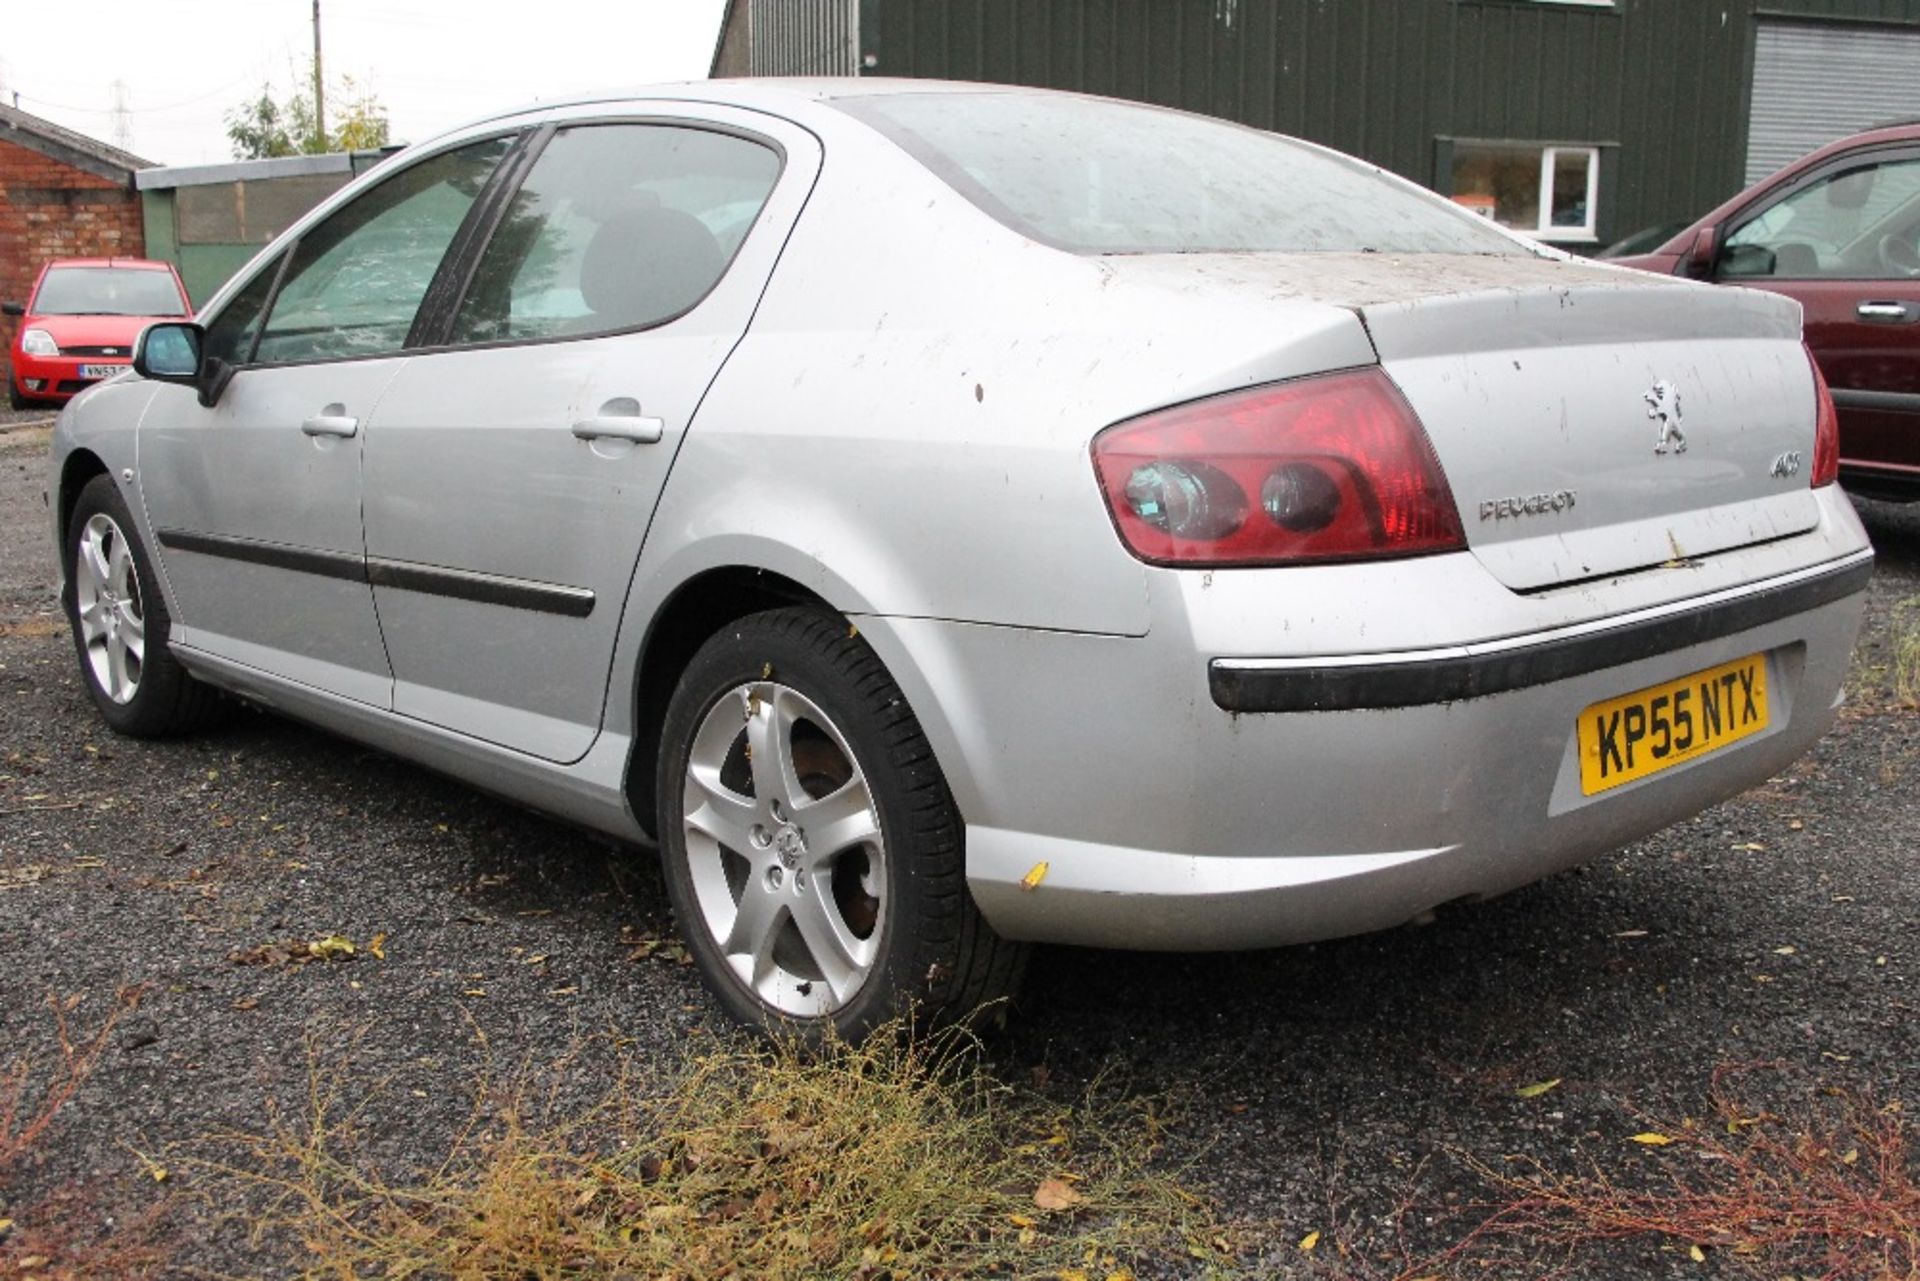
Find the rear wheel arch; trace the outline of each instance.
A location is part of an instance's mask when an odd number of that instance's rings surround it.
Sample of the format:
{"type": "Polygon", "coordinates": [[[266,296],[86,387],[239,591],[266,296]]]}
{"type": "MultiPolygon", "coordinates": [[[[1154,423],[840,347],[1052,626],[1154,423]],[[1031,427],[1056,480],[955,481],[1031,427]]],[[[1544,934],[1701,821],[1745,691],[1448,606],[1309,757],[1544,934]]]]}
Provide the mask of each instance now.
{"type": "Polygon", "coordinates": [[[674,590],[649,625],[633,684],[634,741],[626,772],[626,787],[633,814],[650,837],[657,838],[655,780],[662,729],[674,689],[697,651],[722,628],[750,615],[789,606],[810,606],[829,613],[842,613],[817,593],[779,573],[745,564],[707,569],[674,590]]]}

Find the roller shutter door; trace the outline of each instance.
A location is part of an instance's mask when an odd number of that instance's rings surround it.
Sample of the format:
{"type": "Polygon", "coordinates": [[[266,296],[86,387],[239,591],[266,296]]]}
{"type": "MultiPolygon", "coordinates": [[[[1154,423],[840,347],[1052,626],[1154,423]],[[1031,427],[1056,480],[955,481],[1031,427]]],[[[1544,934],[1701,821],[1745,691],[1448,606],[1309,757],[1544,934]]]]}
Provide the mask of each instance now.
{"type": "Polygon", "coordinates": [[[1920,120],[1920,29],[1854,25],[1821,25],[1763,20],[1758,24],[1745,181],[1752,183],[1822,145],[1855,132],[1895,120],[1920,120]]]}

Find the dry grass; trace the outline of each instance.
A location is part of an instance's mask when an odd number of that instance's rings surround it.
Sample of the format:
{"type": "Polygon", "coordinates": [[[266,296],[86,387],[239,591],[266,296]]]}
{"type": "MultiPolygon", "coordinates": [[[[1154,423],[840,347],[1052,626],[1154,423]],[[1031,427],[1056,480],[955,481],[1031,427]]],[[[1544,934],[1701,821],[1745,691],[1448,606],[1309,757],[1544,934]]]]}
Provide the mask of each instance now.
{"type": "Polygon", "coordinates": [[[1894,700],[1900,707],[1910,710],[1920,709],[1920,597],[1913,597],[1894,605],[1889,643],[1890,659],[1890,683],[1894,700]]]}
{"type": "Polygon", "coordinates": [[[1126,1276],[1142,1260],[1178,1256],[1189,1273],[1228,1265],[1230,1244],[1202,1204],[1155,1163],[1167,1118],[1155,1104],[1096,1087],[1071,1106],[1049,1104],[995,1080],[966,1039],[884,1036],[823,1052],[721,1048],[693,1057],[667,1093],[649,1096],[629,1072],[594,1106],[555,1116],[530,1085],[484,1089],[472,1124],[436,1173],[396,1184],[362,1157],[365,1121],[324,1068],[315,1070],[305,1113],[238,1141],[240,1156],[214,1167],[216,1187],[237,1180],[249,1203],[268,1207],[256,1226],[264,1239],[287,1233],[304,1251],[309,1275],[328,1277],[586,1278],[910,1278],[1126,1276]]]}
{"type": "Polygon", "coordinates": [[[1714,1075],[1710,1121],[1649,1122],[1649,1132],[1673,1140],[1661,1146],[1637,1146],[1623,1136],[1605,1158],[1590,1154],[1587,1170],[1569,1174],[1533,1160],[1510,1157],[1499,1165],[1469,1157],[1466,1163],[1497,1192],[1480,1225],[1434,1261],[1453,1274],[1523,1257],[1538,1269],[1544,1255],[1558,1253],[1570,1261],[1624,1245],[1650,1245],[1702,1263],[1715,1260],[1722,1275],[1833,1281],[1913,1281],[1920,1278],[1920,1155],[1909,1146],[1903,1107],[1830,1087],[1804,1089],[1778,1112],[1753,1101],[1754,1094],[1782,1084],[1778,1071],[1725,1067],[1714,1075]]]}

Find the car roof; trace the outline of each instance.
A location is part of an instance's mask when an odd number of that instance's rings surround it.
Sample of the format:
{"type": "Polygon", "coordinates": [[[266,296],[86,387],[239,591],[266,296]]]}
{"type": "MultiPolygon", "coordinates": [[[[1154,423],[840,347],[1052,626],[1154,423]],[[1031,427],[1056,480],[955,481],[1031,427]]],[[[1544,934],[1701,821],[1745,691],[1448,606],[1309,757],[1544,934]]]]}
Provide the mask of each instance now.
{"type": "Polygon", "coordinates": [[[923,94],[995,94],[1016,93],[1065,96],[1062,91],[992,83],[892,77],[751,77],[728,79],[714,79],[618,87],[526,103],[464,123],[454,133],[478,125],[551,110],[600,104],[610,106],[666,100],[766,109],[847,98],[923,94]]]}
{"type": "Polygon", "coordinates": [[[139,270],[170,271],[171,265],[162,261],[121,257],[75,257],[51,260],[46,265],[47,269],[71,267],[102,268],[119,268],[139,270]]]}

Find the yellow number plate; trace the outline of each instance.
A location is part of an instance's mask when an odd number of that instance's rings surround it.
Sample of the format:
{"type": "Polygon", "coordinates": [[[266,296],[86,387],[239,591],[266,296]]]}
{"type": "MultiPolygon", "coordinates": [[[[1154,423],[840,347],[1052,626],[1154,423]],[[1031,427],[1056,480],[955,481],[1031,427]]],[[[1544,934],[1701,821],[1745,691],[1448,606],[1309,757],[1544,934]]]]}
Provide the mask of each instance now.
{"type": "Polygon", "coordinates": [[[1766,728],[1769,716],[1764,655],[1754,655],[1588,707],[1578,717],[1577,732],[1583,794],[1593,795],[1699,757],[1766,728]]]}

